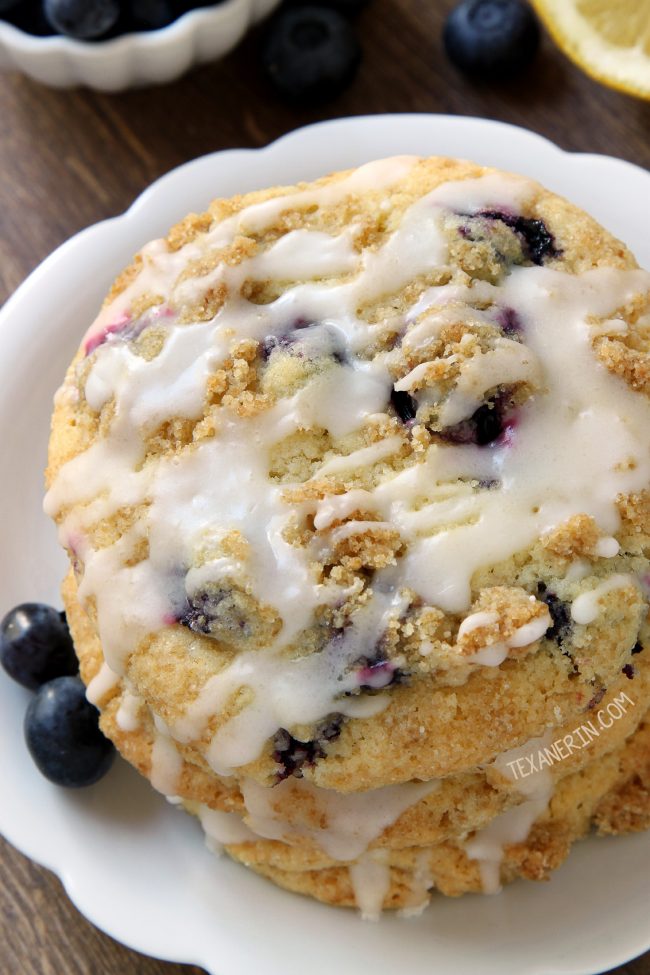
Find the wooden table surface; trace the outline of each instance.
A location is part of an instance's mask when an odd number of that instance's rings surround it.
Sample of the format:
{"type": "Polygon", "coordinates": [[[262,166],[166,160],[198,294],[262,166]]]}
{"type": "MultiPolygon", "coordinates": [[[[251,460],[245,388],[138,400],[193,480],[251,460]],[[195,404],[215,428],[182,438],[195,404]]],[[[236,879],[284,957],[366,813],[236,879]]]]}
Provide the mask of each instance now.
{"type": "MultiPolygon", "coordinates": [[[[452,0],[374,0],[359,18],[365,56],[359,75],[349,90],[320,111],[298,111],[277,101],[258,71],[259,32],[253,34],[229,57],[166,87],[109,95],[86,91],[56,92],[15,75],[4,75],[0,84],[0,300],[4,300],[51,250],[81,228],[124,210],[142,189],[167,170],[198,155],[228,147],[261,146],[299,125],[326,118],[385,112],[436,112],[498,118],[536,130],[567,149],[612,154],[650,168],[650,105],[603,88],[580,73],[545,38],[539,59],[518,82],[490,87],[465,81],[447,62],[440,41],[441,24],[452,0]]],[[[74,909],[54,876],[32,864],[0,839],[0,975],[197,975],[200,969],[144,958],[101,934],[74,909]]],[[[650,953],[616,971],[630,975],[650,975],[650,953]]]]}

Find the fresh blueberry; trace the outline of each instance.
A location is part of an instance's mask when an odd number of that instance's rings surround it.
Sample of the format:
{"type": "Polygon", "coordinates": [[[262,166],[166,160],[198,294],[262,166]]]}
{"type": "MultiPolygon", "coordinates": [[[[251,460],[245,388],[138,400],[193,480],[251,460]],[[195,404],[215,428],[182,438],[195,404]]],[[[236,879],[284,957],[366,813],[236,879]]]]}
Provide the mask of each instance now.
{"type": "Polygon", "coordinates": [[[277,774],[279,782],[291,776],[302,778],[304,766],[313,766],[316,761],[325,757],[327,744],[335,740],[340,736],[343,716],[335,713],[331,717],[317,727],[315,738],[304,742],[295,738],[284,728],[279,729],[273,739],[273,759],[281,767],[277,774]]]}
{"type": "Polygon", "coordinates": [[[519,0],[464,0],[449,15],[444,26],[443,41],[447,54],[456,67],[470,75],[490,79],[512,77],[522,70],[533,58],[538,48],[540,35],[538,23],[530,7],[519,0]]]}
{"type": "Polygon", "coordinates": [[[44,0],[44,10],[46,18],[54,29],[65,35],[76,39],[85,40],[97,39],[107,34],[116,24],[120,15],[120,5],[119,0],[44,0]]]}
{"type": "Polygon", "coordinates": [[[0,623],[0,662],[7,673],[17,682],[30,689],[34,689],[56,677],[75,675],[78,671],[78,663],[64,614],[47,605],[36,603],[26,603],[13,608],[0,623]]]}
{"type": "Polygon", "coordinates": [[[540,582],[538,586],[538,598],[546,604],[552,620],[552,626],[547,630],[545,635],[547,639],[555,641],[561,647],[570,637],[573,629],[573,625],[569,606],[554,593],[549,591],[545,583],[540,582]]]}
{"type": "Polygon", "coordinates": [[[404,424],[410,424],[416,419],[417,404],[413,397],[406,391],[398,391],[394,389],[391,392],[390,401],[396,413],[404,424]]]}
{"type": "Polygon", "coordinates": [[[262,63],[268,78],[281,95],[293,102],[312,105],[322,103],[340,93],[352,81],[361,60],[361,48],[355,32],[347,20],[337,11],[318,6],[301,6],[282,9],[272,20],[262,49],[262,63]]]}
{"type": "Polygon", "coordinates": [[[37,767],[45,777],[55,784],[68,787],[88,786],[99,780],[109,769],[114,757],[114,747],[99,729],[97,709],[86,700],[84,683],[77,677],[59,677],[41,687],[30,703],[25,716],[24,730],[27,746],[37,767]]]}

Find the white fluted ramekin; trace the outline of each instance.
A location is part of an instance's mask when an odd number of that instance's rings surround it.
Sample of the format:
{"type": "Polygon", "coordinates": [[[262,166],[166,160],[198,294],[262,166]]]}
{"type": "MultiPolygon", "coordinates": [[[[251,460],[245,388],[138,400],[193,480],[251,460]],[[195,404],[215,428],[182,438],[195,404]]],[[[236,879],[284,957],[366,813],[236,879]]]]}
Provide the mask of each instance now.
{"type": "Polygon", "coordinates": [[[251,25],[265,16],[278,4],[280,0],[227,0],[219,4],[190,11],[165,28],[128,34],[107,41],[83,42],[60,36],[36,37],[0,20],[0,69],[19,71],[49,86],[62,88],[82,85],[99,90],[117,91],[130,87],[164,83],[174,80],[193,66],[220,58],[237,44],[251,25]]]}

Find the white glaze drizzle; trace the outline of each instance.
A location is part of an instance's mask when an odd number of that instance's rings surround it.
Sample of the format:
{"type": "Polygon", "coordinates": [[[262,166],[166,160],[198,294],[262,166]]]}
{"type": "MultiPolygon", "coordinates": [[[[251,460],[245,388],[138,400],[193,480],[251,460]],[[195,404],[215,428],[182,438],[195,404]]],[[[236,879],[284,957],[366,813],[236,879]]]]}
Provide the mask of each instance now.
{"type": "Polygon", "coordinates": [[[87,700],[92,704],[99,705],[109,692],[115,688],[119,682],[119,676],[110,668],[108,664],[104,661],[96,675],[89,682],[86,691],[87,700]]]}
{"type": "Polygon", "coordinates": [[[390,868],[387,862],[387,851],[381,850],[374,850],[364,854],[356,863],[349,865],[349,874],[357,905],[363,919],[369,921],[379,921],[385,898],[390,889],[391,879],[390,868]]]}
{"type": "MultiPolygon", "coordinates": [[[[540,639],[552,625],[552,621],[549,611],[545,610],[537,617],[518,628],[506,639],[493,641],[467,657],[468,661],[481,664],[485,666],[499,666],[507,657],[510,649],[527,647],[540,639]]],[[[498,614],[491,612],[478,612],[465,618],[458,631],[458,636],[461,637],[475,630],[492,624],[498,621],[498,614]]]]}
{"type": "Polygon", "coordinates": [[[604,536],[599,539],[595,547],[595,555],[599,557],[608,558],[612,558],[619,554],[620,550],[620,546],[617,540],[610,536],[604,536]]]}
{"type": "Polygon", "coordinates": [[[183,760],[172,738],[157,728],[155,734],[151,754],[151,765],[149,779],[153,787],[158,791],[167,796],[175,796],[178,790],[179,779],[183,765],[183,760]]]}
{"type": "MultiPolygon", "coordinates": [[[[387,851],[381,849],[369,850],[370,845],[409,808],[440,787],[440,782],[408,783],[357,793],[344,794],[317,787],[303,779],[287,779],[273,788],[265,788],[251,779],[244,779],[241,784],[246,810],[245,823],[239,815],[212,810],[205,806],[199,806],[198,815],[206,835],[206,843],[215,853],[220,853],[224,846],[262,839],[269,839],[292,846],[308,838],[330,858],[349,864],[349,873],[357,904],[364,919],[377,920],[390,885],[390,870],[387,863],[387,851]],[[318,822],[318,827],[292,823],[287,817],[292,815],[294,807],[307,798],[311,814],[318,822]]],[[[428,890],[432,885],[427,856],[423,853],[417,863],[414,878],[414,904],[406,913],[419,913],[428,901],[428,890]]]]}
{"type": "Polygon", "coordinates": [[[580,581],[588,576],[592,571],[591,563],[587,560],[582,558],[579,558],[572,561],[567,568],[565,575],[565,579],[570,582],[580,581]]]}
{"type": "Polygon", "coordinates": [[[547,808],[553,794],[553,780],[548,767],[537,767],[525,777],[517,777],[513,767],[518,759],[539,754],[540,749],[550,745],[552,736],[547,732],[544,736],[532,739],[522,745],[504,752],[495,759],[494,765],[504,777],[514,784],[519,792],[526,797],[524,801],[497,816],[485,827],[477,832],[473,838],[464,843],[464,849],[469,859],[478,861],[483,893],[495,894],[501,891],[500,872],[506,846],[526,841],[533,824],[547,808]]]}
{"type": "Polygon", "coordinates": [[[293,840],[308,837],[331,858],[343,862],[355,861],[366,852],[371,844],[409,808],[440,787],[437,780],[425,783],[405,783],[362,792],[345,794],[317,787],[303,779],[287,779],[270,790],[249,779],[242,782],[242,791],[247,811],[246,822],[257,835],[291,844],[293,840]],[[319,828],[292,825],[283,817],[281,809],[291,809],[293,794],[297,802],[306,795],[318,813],[319,828]]]}
{"type": "Polygon", "coordinates": [[[483,892],[487,894],[495,894],[501,892],[500,869],[503,859],[505,846],[522,842],[526,840],[535,821],[547,807],[549,801],[545,798],[527,800],[497,816],[471,840],[465,843],[465,850],[469,859],[478,860],[483,892]]]}
{"type": "Polygon", "coordinates": [[[499,615],[492,611],[480,611],[467,616],[461,623],[458,632],[458,637],[460,638],[478,629],[497,623],[499,619],[499,615]]]}
{"type": "Polygon", "coordinates": [[[398,911],[399,916],[407,918],[416,917],[421,915],[430,902],[430,892],[434,886],[434,880],[430,865],[430,851],[425,848],[416,854],[411,883],[411,894],[410,903],[398,911]]]}
{"type": "Polygon", "coordinates": [[[198,816],[205,833],[206,844],[211,851],[217,854],[221,853],[225,845],[236,844],[253,841],[259,838],[243,821],[237,813],[229,813],[224,811],[214,810],[202,804],[198,808],[198,816]]]}
{"type": "Polygon", "coordinates": [[[141,725],[140,710],[143,705],[143,701],[141,697],[128,688],[126,688],[123,693],[121,702],[115,717],[116,723],[121,730],[128,732],[133,732],[139,729],[141,725]]]}
{"type": "Polygon", "coordinates": [[[629,574],[616,574],[607,578],[592,590],[582,593],[574,599],[571,605],[571,617],[576,623],[587,625],[593,622],[599,615],[601,597],[614,590],[638,585],[635,577],[629,574]]]}

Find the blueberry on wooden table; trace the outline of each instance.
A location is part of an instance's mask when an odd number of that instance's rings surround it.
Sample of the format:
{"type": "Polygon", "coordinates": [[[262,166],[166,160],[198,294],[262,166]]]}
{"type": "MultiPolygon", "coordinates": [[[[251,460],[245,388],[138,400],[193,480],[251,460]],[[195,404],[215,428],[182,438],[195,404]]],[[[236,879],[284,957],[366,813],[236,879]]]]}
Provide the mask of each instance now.
{"type": "Polygon", "coordinates": [[[338,11],[322,6],[297,6],[283,9],[271,20],[262,49],[262,62],[265,73],[276,90],[289,101],[308,105],[320,104],[337,95],[352,81],[361,60],[361,48],[356,33],[348,21],[338,11]]]}
{"type": "Polygon", "coordinates": [[[105,775],[112,763],[114,756],[114,746],[102,733],[98,725],[99,712],[86,698],[85,686],[79,677],[60,677],[42,686],[30,702],[24,719],[24,733],[27,746],[38,769],[48,780],[59,786],[74,788],[92,785],[105,775]]]}
{"type": "Polygon", "coordinates": [[[529,6],[519,0],[465,0],[452,10],[445,23],[443,34],[444,46],[451,61],[461,70],[470,75],[488,80],[511,77],[524,69],[533,58],[539,45],[540,32],[536,17],[529,6]]]}
{"type": "Polygon", "coordinates": [[[5,671],[16,681],[29,689],[34,689],[55,677],[75,675],[78,671],[78,663],[64,614],[50,606],[39,603],[22,603],[7,613],[0,624],[0,662],[5,671]]]}

